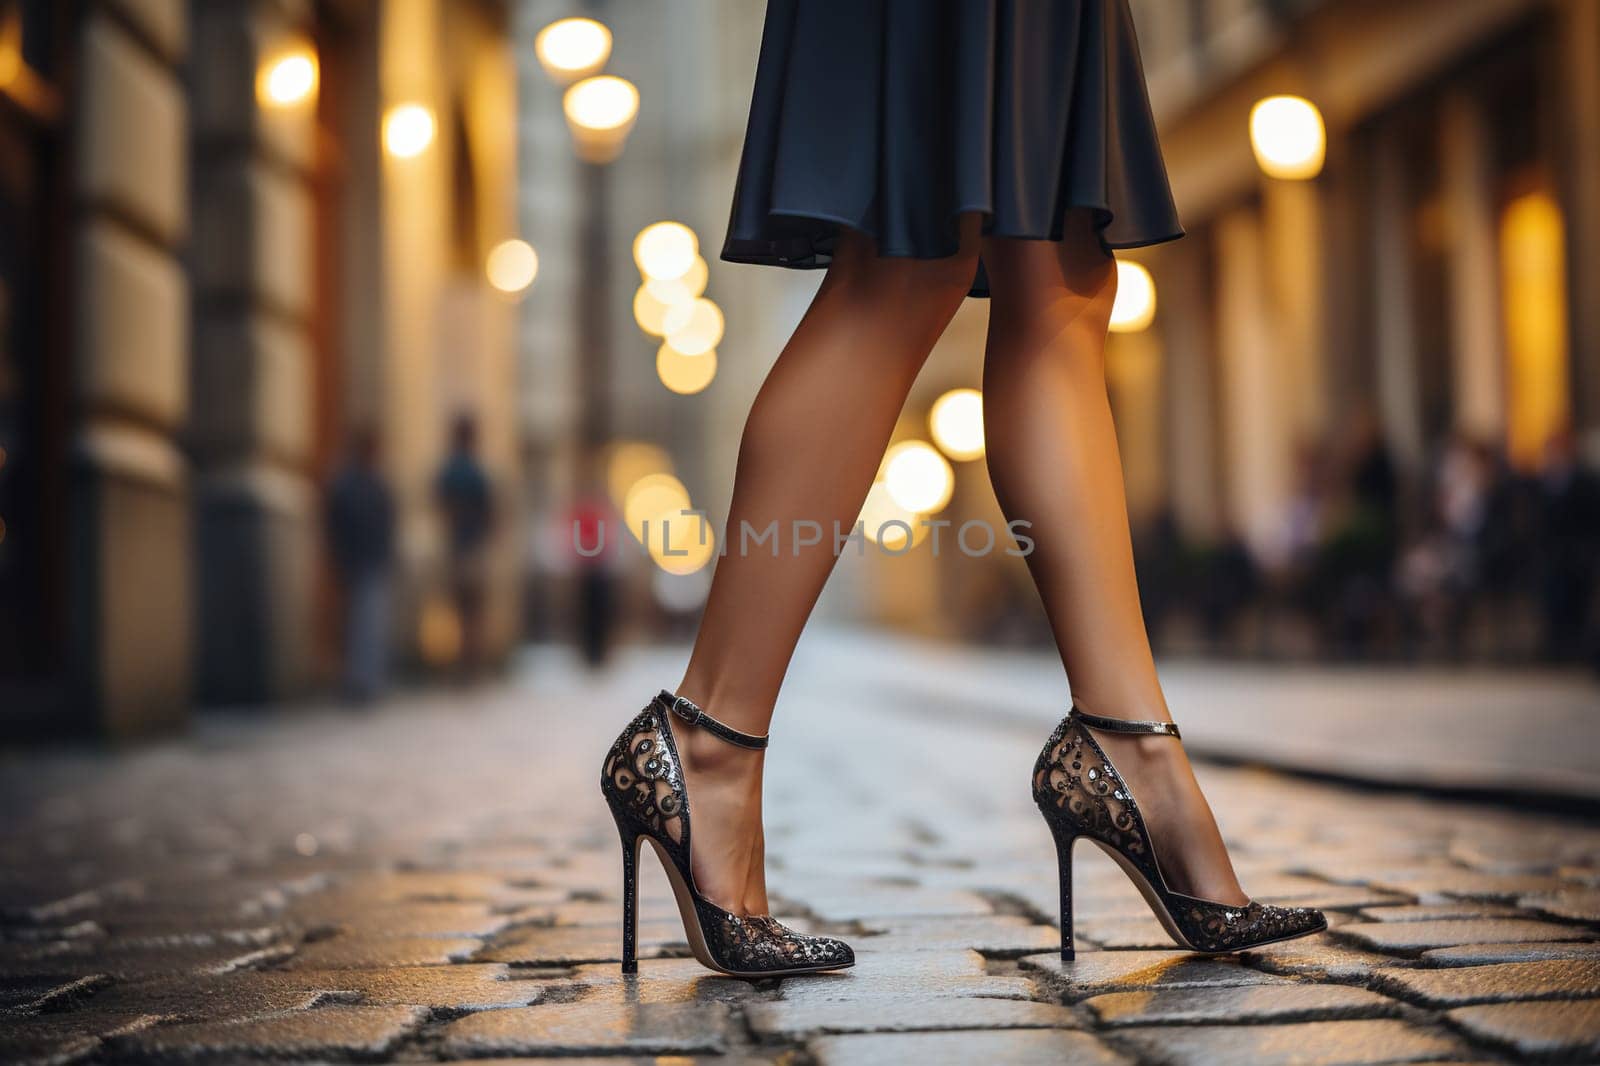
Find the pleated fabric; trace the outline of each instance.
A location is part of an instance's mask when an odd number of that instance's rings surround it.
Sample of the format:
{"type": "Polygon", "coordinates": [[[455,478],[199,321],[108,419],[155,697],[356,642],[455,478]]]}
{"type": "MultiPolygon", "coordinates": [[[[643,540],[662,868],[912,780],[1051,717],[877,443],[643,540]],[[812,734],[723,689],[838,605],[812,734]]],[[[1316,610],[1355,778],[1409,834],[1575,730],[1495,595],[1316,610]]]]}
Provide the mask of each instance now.
{"type": "MultiPolygon", "coordinates": [[[[869,233],[885,257],[943,258],[958,251],[958,215],[982,211],[986,235],[1060,241],[1067,209],[1091,208],[1106,248],[1128,248],[1182,237],[1148,99],[1127,0],[769,0],[749,120],[722,260],[804,268],[827,267],[841,226],[869,233]]],[[[988,295],[987,281],[980,265],[971,294],[988,295]]]]}

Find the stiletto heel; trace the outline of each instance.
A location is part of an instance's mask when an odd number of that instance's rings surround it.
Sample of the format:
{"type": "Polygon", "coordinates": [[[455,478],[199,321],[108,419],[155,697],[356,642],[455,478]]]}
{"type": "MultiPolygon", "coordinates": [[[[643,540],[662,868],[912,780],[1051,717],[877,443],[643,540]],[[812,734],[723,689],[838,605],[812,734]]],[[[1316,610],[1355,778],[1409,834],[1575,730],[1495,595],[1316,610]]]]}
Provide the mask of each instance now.
{"type": "Polygon", "coordinates": [[[621,973],[632,974],[637,972],[636,938],[637,934],[637,869],[638,835],[630,831],[619,822],[618,826],[622,847],[623,871],[623,908],[621,973]]]}
{"type": "Polygon", "coordinates": [[[671,720],[674,716],[730,744],[754,750],[765,749],[768,738],[743,733],[715,719],[690,700],[662,691],[638,714],[613,744],[602,765],[601,788],[616,822],[624,849],[624,884],[623,973],[636,973],[637,889],[637,851],[641,841],[648,841],[661,859],[676,898],[690,948],[704,966],[733,976],[762,978],[845,968],[854,965],[853,949],[838,939],[796,933],[768,915],[735,915],[707,899],[695,886],[690,858],[691,829],[689,800],[671,720]]]}
{"type": "Polygon", "coordinates": [[[1090,715],[1074,707],[1056,728],[1035,763],[1032,794],[1056,839],[1061,880],[1062,958],[1073,959],[1071,900],[1071,846],[1076,837],[1086,837],[1113,857],[1134,882],[1167,932],[1182,947],[1204,954],[1231,953],[1326,930],[1326,916],[1312,908],[1284,908],[1252,901],[1240,907],[1172,891],[1162,876],[1153,845],[1134,796],[1091,732],[1168,736],[1181,740],[1177,726],[1169,722],[1123,720],[1090,715]]]}
{"type": "Polygon", "coordinates": [[[1054,838],[1058,861],[1061,946],[1060,951],[1062,961],[1069,962],[1075,959],[1075,946],[1073,926],[1072,891],[1072,850],[1076,837],[1068,828],[1046,816],[1054,838]]]}

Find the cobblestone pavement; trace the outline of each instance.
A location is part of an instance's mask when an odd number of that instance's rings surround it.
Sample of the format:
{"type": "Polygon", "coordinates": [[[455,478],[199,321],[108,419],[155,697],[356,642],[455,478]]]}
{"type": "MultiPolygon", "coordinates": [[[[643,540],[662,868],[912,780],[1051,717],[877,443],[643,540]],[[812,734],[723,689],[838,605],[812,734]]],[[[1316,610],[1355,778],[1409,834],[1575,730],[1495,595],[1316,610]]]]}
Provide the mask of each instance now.
{"type": "Polygon", "coordinates": [[[0,1061],[231,1061],[258,1056],[326,1061],[589,1056],[607,1061],[877,1063],[1502,1061],[1522,1057],[1600,1060],[1600,828],[1544,814],[1345,789],[1248,769],[1201,769],[1247,886],[1262,898],[1328,908],[1334,929],[1320,937],[1210,961],[1175,951],[1121,872],[1091,848],[1078,852],[1078,961],[1059,962],[1053,851],[1026,784],[1043,733],[1001,716],[862,699],[802,656],[769,754],[768,840],[780,912],[799,926],[851,937],[860,963],[847,973],[751,984],[710,974],[688,958],[665,879],[648,861],[641,926],[646,958],[636,979],[618,975],[619,849],[596,786],[603,748],[654,688],[675,679],[682,653],[636,653],[600,678],[584,678],[551,653],[534,656],[508,685],[405,696],[376,712],[289,712],[208,719],[187,738],[123,753],[19,752],[0,761],[0,1061]]]}

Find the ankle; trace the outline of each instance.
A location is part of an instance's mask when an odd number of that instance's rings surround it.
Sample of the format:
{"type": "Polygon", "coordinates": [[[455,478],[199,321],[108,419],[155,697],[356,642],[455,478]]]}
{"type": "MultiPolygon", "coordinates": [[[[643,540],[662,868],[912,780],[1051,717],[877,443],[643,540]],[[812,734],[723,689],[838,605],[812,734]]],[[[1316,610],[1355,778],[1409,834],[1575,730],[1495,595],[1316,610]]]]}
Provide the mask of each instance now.
{"type": "Polygon", "coordinates": [[[761,775],[764,753],[733,745],[698,727],[689,726],[681,728],[678,738],[679,749],[687,764],[695,774],[735,781],[758,782],[761,775]]]}

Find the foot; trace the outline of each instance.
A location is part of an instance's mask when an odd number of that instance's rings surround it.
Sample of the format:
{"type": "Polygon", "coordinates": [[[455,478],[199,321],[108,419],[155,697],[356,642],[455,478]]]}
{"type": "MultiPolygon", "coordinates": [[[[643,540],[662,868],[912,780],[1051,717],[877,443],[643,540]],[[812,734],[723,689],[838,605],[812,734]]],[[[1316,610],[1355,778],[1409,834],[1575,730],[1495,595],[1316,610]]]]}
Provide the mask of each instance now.
{"type": "Polygon", "coordinates": [[[761,811],[763,753],[734,746],[695,727],[678,727],[678,748],[692,813],[691,868],[697,889],[711,902],[736,915],[769,914],[764,875],[764,842],[761,811]]]}
{"type": "Polygon", "coordinates": [[[1251,899],[1240,887],[1214,816],[1197,782],[1183,746],[1170,737],[1127,735],[1095,732],[1095,741],[1100,744],[1133,794],[1152,841],[1160,871],[1168,887],[1183,894],[1241,907],[1251,899]]]}

